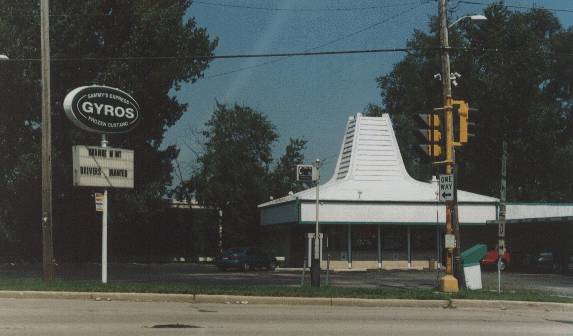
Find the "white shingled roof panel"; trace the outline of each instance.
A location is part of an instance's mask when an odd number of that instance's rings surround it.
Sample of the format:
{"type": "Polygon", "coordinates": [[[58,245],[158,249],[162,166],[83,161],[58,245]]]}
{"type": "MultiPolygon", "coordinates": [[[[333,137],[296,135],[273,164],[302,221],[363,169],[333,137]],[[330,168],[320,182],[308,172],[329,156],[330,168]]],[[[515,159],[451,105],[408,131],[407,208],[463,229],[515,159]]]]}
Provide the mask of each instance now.
{"type": "MultiPolygon", "coordinates": [[[[320,199],[325,200],[358,200],[388,202],[436,202],[436,185],[415,180],[406,171],[389,115],[385,114],[380,117],[366,117],[358,114],[354,117],[350,117],[345,131],[341,150],[333,177],[326,183],[320,186],[320,199]]],[[[459,190],[457,199],[461,202],[493,203],[499,201],[495,198],[472,193],[459,190]]],[[[303,200],[315,200],[315,190],[313,188],[293,195],[281,198],[261,205],[263,207],[289,201],[297,198],[303,200]]]]}

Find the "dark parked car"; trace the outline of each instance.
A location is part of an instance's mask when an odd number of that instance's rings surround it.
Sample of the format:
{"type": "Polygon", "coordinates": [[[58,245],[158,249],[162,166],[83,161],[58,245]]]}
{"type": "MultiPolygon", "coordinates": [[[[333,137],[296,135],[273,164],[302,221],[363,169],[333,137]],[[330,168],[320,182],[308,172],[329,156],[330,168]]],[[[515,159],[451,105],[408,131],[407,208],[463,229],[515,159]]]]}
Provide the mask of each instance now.
{"type": "Polygon", "coordinates": [[[218,269],[223,271],[229,269],[239,269],[243,271],[252,270],[258,268],[264,268],[268,270],[274,270],[277,265],[276,259],[270,256],[258,248],[252,247],[247,248],[234,248],[226,250],[219,256],[214,259],[213,262],[217,267],[218,269]]]}
{"type": "Polygon", "coordinates": [[[526,255],[524,259],[523,264],[528,270],[536,272],[545,273],[560,273],[562,270],[562,266],[558,257],[551,251],[542,251],[535,255],[526,255]]]}

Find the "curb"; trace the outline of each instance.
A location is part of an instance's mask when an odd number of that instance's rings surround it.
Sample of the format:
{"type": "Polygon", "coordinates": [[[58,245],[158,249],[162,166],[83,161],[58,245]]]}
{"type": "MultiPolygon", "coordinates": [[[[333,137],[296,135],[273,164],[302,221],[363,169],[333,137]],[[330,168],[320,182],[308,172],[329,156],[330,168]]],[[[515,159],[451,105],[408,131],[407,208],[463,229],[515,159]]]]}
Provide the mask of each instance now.
{"type": "Polygon", "coordinates": [[[336,306],[345,307],[375,307],[382,308],[386,307],[399,308],[441,308],[514,310],[535,310],[573,312],[573,304],[563,303],[493,300],[478,300],[456,299],[450,301],[444,300],[381,299],[337,298],[303,297],[277,297],[255,296],[222,295],[186,294],[129,293],[95,292],[69,292],[47,291],[0,291],[0,299],[57,299],[80,300],[114,301],[151,302],[213,303],[224,304],[259,304],[336,306]]]}

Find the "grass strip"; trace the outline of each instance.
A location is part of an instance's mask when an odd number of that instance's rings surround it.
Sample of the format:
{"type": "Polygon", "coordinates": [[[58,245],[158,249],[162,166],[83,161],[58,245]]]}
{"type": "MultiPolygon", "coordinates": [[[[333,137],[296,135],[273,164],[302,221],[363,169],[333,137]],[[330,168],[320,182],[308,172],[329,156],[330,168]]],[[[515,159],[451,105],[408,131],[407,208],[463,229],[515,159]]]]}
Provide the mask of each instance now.
{"type": "Polygon", "coordinates": [[[111,282],[105,285],[95,281],[81,281],[57,280],[51,283],[45,283],[41,279],[31,278],[23,279],[0,279],[0,290],[39,291],[99,292],[150,293],[193,294],[260,296],[283,297],[316,297],[339,298],[388,299],[413,299],[418,300],[441,299],[506,300],[521,301],[546,302],[573,303],[573,298],[558,296],[551,292],[527,290],[515,290],[502,292],[499,296],[495,291],[485,290],[463,290],[455,294],[442,293],[432,289],[371,288],[340,287],[324,286],[317,288],[306,286],[302,287],[294,286],[259,286],[213,285],[178,283],[148,283],[126,282],[111,282]]]}

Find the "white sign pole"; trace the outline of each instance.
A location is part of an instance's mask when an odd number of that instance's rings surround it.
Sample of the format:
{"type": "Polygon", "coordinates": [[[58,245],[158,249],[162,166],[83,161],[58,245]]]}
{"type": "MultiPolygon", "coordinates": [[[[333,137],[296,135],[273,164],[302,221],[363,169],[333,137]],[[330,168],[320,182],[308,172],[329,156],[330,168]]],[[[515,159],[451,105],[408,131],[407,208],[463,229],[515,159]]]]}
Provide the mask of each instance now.
{"type": "MultiPolygon", "coordinates": [[[[108,193],[107,188],[104,191],[103,209],[102,218],[102,263],[101,268],[102,283],[105,284],[107,283],[107,245],[108,241],[107,227],[108,205],[108,193]]],[[[102,134],[101,146],[104,148],[107,147],[107,142],[106,135],[102,134]]]]}
{"type": "Polygon", "coordinates": [[[108,192],[106,188],[104,191],[103,214],[102,212],[102,283],[107,284],[107,240],[108,236],[107,231],[107,224],[108,202],[108,192]]]}

